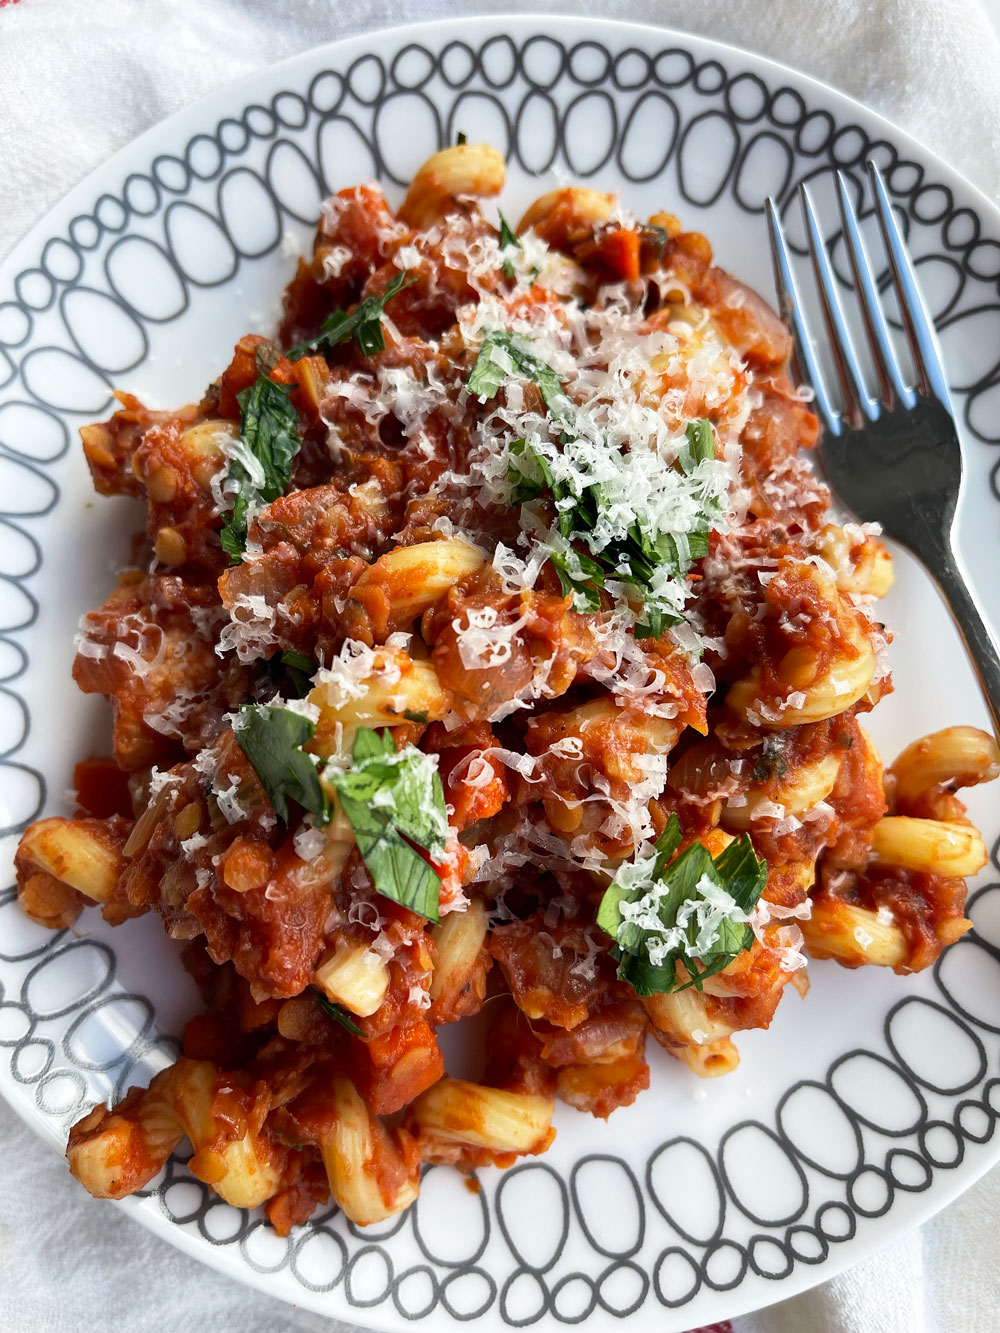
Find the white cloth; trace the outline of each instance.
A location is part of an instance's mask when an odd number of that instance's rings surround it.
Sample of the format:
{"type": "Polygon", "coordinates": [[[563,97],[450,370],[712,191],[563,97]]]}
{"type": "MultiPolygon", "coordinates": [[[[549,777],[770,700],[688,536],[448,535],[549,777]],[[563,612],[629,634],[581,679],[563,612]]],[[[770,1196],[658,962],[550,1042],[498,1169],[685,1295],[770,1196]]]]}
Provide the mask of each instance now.
{"type": "MultiPolygon", "coordinates": [[[[0,256],[72,185],[146,128],[193,99],[259,66],[340,36],[401,22],[469,13],[547,12],[553,5],[501,0],[155,0],[0,0],[0,256]]],[[[682,0],[603,0],[601,16],[661,23],[714,36],[777,58],[833,83],[893,119],[947,158],[992,197],[1000,195],[1000,0],[682,0]]],[[[156,1240],[105,1203],[94,1203],[70,1180],[63,1163],[0,1104],[0,1328],[7,1333],[79,1333],[100,1326],[122,1333],[203,1333],[204,1328],[259,1333],[346,1329],[238,1286],[156,1240]]],[[[932,1223],[811,1293],[736,1322],[736,1333],[932,1333],[1000,1330],[1000,1267],[996,1262],[996,1219],[1000,1214],[1000,1171],[996,1171],[932,1223]]],[[[593,13],[587,0],[559,0],[563,11],[593,13]]]]}

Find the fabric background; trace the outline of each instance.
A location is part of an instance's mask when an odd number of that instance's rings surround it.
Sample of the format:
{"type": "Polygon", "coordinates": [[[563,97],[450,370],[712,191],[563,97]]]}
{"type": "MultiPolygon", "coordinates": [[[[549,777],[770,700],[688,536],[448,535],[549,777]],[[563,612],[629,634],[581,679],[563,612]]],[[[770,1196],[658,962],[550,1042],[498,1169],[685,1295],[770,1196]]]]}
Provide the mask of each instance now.
{"type": "MultiPolygon", "coordinates": [[[[251,70],[331,39],[402,22],[472,13],[595,12],[584,0],[520,4],[505,0],[86,0],[0,0],[0,255],[4,254],[71,186],[138,134],[190,101],[251,70]]],[[[726,40],[784,61],[843,89],[891,118],[941,154],[994,199],[1000,194],[1000,0],[603,0],[600,16],[660,23],[726,40]]],[[[0,1328],[7,1333],[79,1333],[98,1326],[124,1333],[200,1333],[211,1327],[248,1333],[346,1333],[348,1326],[285,1306],[231,1282],[151,1236],[108,1204],[91,1201],[71,1180],[62,1161],[0,1103],[0,1328]]],[[[996,1220],[1000,1213],[999,1169],[925,1227],[811,1293],[735,1322],[735,1333],[933,1333],[1000,1330],[1000,1266],[996,1261],[996,1220]]]]}

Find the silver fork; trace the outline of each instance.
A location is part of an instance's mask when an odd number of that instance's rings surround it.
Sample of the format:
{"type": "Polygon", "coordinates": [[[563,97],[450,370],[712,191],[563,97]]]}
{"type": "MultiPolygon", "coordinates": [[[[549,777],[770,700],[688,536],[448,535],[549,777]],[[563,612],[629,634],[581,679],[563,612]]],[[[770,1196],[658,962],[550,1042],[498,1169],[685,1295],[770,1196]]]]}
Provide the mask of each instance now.
{"type": "Polygon", "coordinates": [[[766,203],[777,291],[783,314],[793,330],[799,375],[810,383],[827,428],[819,453],[835,496],[862,521],[880,523],[886,534],[910,550],[933,577],[956,623],[974,667],[998,740],[1000,736],[1000,653],[963,570],[955,542],[955,519],[963,472],[963,460],[944,369],[932,321],[877,165],[868,163],[877,216],[916,373],[916,385],[905,383],[843,173],[838,171],[838,192],[844,235],[878,387],[875,397],[869,393],[856,347],[848,331],[843,305],[807,184],[799,188],[825,329],[831,348],[842,405],[838,410],[816,356],[775,200],[766,203]]]}

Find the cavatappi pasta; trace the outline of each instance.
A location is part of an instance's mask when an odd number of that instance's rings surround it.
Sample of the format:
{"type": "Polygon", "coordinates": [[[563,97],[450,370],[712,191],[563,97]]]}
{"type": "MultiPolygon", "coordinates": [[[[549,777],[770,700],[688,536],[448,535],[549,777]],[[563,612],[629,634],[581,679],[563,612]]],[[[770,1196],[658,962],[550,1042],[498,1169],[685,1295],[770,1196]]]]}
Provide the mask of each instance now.
{"type": "Polygon", "coordinates": [[[74,679],[113,705],[112,755],[77,766],[78,814],[39,820],[24,833],[17,858],[21,904],[37,922],[64,929],[91,903],[112,923],[158,911],[205,998],[183,1032],[183,1057],[114,1107],[96,1107],[70,1131],[69,1167],[91,1194],[117,1199],[147,1184],[186,1139],[193,1172],[234,1206],[262,1205],[282,1234],[330,1197],[358,1224],[378,1222],[417,1198],[421,1162],[504,1165],[549,1146],[555,1098],[604,1118],[648,1086],[647,1037],[704,1078],[734,1069],[739,1031],[768,1025],[789,981],[804,996],[806,955],[909,972],[927,966],[965,930],[965,881],[987,858],[956,791],[1000,772],[994,740],[960,725],[912,743],[886,771],[859,720],[892,687],[877,602],[892,582],[891,558],[873,529],[830,522],[829,496],[808,462],[818,423],[788,373],[790,336],[766,303],[713,264],[709,243],[664,212],[640,223],[609,194],[569,187],[542,194],[514,228],[496,210],[505,166],[492,147],[463,143],[421,166],[397,214],[374,185],[347,188],[325,203],[313,250],[288,287],[278,336],[247,335],[197,405],[154,411],[124,392],[114,416],[81,432],[97,490],[144,498],[149,513],[132,568],[80,626],[74,679]],[[447,1076],[436,1031],[487,1007],[489,1030],[478,1082],[447,1076]]]}

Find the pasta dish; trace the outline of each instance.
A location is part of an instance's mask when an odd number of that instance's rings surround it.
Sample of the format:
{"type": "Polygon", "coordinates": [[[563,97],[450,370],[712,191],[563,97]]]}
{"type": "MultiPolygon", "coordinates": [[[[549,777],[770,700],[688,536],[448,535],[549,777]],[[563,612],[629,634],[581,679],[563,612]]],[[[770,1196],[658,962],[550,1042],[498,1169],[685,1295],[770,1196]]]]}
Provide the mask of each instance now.
{"type": "Polygon", "coordinates": [[[963,725],[914,741],[886,770],[861,720],[891,688],[887,633],[877,614],[893,568],[875,527],[832,522],[829,494],[809,462],[819,423],[790,374],[791,336],[763,299],[713,264],[709,243],[664,212],[639,222],[612,195],[570,186],[542,195],[513,227],[492,203],[504,187],[504,159],[491,147],[460,142],[424,163],[396,214],[374,184],[345,189],[325,203],[310,259],[298,262],[277,336],[246,335],[198,404],[162,412],[123,392],[113,416],[80,432],[96,490],[146,502],[132,566],[80,625],[73,675],[80,689],[111,701],[112,753],[77,765],[75,816],[41,818],[23,834],[17,857],[20,904],[32,919],[61,930],[94,904],[113,925],[156,911],[205,1000],[184,1028],[180,1058],[114,1106],[95,1106],[69,1133],[69,1168],[93,1196],[120,1198],[147,1185],[186,1139],[193,1173],[236,1207],[262,1206],[281,1235],[330,1198],[358,1225],[383,1220],[417,1198],[422,1163],[504,1166],[550,1146],[555,1098],[604,1119],[648,1088],[650,1041],[705,1078],[734,1069],[738,1031],[768,1026],[787,987],[806,996],[806,957],[915,972],[966,932],[966,882],[987,854],[955,791],[1000,773],[994,739],[963,725]],[[477,1082],[446,1074],[437,1032],[482,1010],[487,1037],[477,1082]]]}

